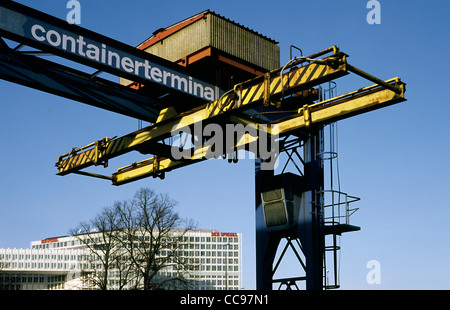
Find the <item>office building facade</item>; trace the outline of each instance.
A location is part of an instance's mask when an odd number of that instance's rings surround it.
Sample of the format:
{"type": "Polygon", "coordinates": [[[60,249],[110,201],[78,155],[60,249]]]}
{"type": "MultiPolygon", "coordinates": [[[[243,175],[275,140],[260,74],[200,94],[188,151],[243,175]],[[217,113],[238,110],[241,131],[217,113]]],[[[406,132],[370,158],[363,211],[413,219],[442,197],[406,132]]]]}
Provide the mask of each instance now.
{"type": "MultiPolygon", "coordinates": [[[[96,289],[91,280],[87,281],[92,275],[102,272],[102,264],[100,258],[87,248],[82,236],[61,236],[31,242],[30,249],[0,249],[0,290],[67,290],[96,289]]],[[[188,283],[187,289],[202,290],[237,290],[241,288],[242,280],[242,235],[238,233],[227,233],[210,230],[194,230],[186,233],[179,239],[178,251],[182,257],[193,263],[192,269],[185,278],[188,283]]],[[[130,289],[139,287],[137,281],[131,280],[121,288],[119,270],[112,269],[109,273],[108,288],[113,289],[130,289]]],[[[176,264],[171,264],[157,273],[159,278],[171,278],[179,269],[176,264]]],[[[161,249],[157,255],[165,255],[165,249],[161,249]]],[[[94,232],[88,236],[92,240],[97,240],[91,236],[98,234],[94,232]]]]}

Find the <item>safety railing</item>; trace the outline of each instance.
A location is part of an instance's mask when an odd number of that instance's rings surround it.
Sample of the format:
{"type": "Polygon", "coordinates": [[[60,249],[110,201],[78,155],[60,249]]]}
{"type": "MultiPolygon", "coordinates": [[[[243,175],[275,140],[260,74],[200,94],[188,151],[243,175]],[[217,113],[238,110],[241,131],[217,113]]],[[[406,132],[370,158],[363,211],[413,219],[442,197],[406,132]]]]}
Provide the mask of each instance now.
{"type": "Polygon", "coordinates": [[[323,196],[324,205],[322,210],[323,214],[323,220],[325,225],[340,225],[344,224],[346,225],[350,225],[350,216],[354,214],[359,208],[351,208],[349,204],[356,202],[360,200],[360,198],[353,196],[347,194],[343,192],[335,190],[325,190],[321,192],[323,196]]]}

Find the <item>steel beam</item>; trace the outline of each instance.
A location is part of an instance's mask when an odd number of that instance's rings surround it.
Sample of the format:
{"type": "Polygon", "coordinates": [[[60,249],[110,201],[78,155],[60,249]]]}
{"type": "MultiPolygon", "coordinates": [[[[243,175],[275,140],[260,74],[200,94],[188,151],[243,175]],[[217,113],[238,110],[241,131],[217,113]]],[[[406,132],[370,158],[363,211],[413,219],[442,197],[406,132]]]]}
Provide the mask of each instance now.
{"type": "MultiPolygon", "coordinates": [[[[298,113],[288,118],[272,123],[272,125],[278,125],[278,129],[277,134],[281,137],[295,133],[296,131],[318,126],[323,126],[329,123],[372,110],[382,108],[405,100],[404,97],[405,86],[398,78],[386,81],[402,90],[400,95],[377,85],[370,86],[354,92],[315,104],[300,109],[298,113]],[[305,109],[308,109],[309,116],[305,117],[305,109]]],[[[196,150],[191,160],[176,161],[166,157],[156,157],[119,169],[113,176],[113,185],[119,185],[124,184],[140,178],[152,176],[188,165],[193,164],[205,159],[205,155],[208,154],[210,146],[204,146],[196,150]],[[154,165],[154,161],[159,161],[158,165],[154,165]]],[[[256,143],[258,138],[247,134],[241,140],[241,144],[237,144],[236,147],[241,147],[250,143],[256,143]]],[[[229,120],[236,123],[240,121],[248,125],[248,119],[235,116],[230,116],[229,120]]],[[[254,123],[257,129],[262,130],[258,123],[254,123]]],[[[89,151],[83,153],[90,155],[89,151]]],[[[129,141],[133,141],[132,137],[129,141]]]]}
{"type": "MultiPolygon", "coordinates": [[[[261,161],[257,158],[255,166],[255,204],[256,210],[255,214],[256,238],[256,284],[258,290],[272,290],[275,283],[281,282],[287,285],[298,287],[295,281],[305,281],[307,290],[323,290],[323,260],[325,240],[323,230],[323,220],[321,195],[324,185],[323,161],[319,155],[323,150],[322,129],[309,130],[304,131],[304,140],[301,144],[303,149],[301,164],[304,168],[302,176],[274,175],[274,170],[262,170],[260,166],[261,161]],[[261,193],[269,189],[280,186],[279,177],[285,178],[282,184],[293,189],[295,193],[301,193],[301,198],[293,208],[298,208],[298,218],[294,218],[294,223],[288,228],[269,230],[265,221],[264,207],[261,198],[261,193]],[[299,261],[298,268],[305,273],[304,277],[295,276],[291,278],[275,279],[276,270],[283,259],[284,251],[280,256],[275,266],[275,261],[280,243],[285,238],[292,247],[292,240],[297,240],[301,246],[301,250],[304,256],[304,260],[299,257],[299,253],[295,252],[296,256],[299,261]]],[[[294,267],[291,273],[295,274],[294,267]]]]}
{"type": "Polygon", "coordinates": [[[272,290],[273,276],[272,268],[278,246],[281,239],[277,234],[270,234],[267,230],[264,218],[263,203],[262,205],[261,195],[267,182],[269,182],[274,176],[274,170],[261,170],[261,159],[257,158],[255,161],[255,210],[256,246],[256,290],[272,290]]]}
{"type": "Polygon", "coordinates": [[[323,286],[323,260],[325,240],[322,228],[322,212],[321,207],[323,198],[320,193],[324,190],[324,183],[323,160],[318,154],[323,152],[322,129],[311,131],[304,145],[304,167],[302,207],[304,211],[300,217],[298,226],[297,235],[301,242],[305,257],[306,265],[306,290],[322,290],[323,286]]]}
{"type": "Polygon", "coordinates": [[[284,96],[291,95],[307,88],[347,74],[346,70],[345,55],[341,54],[333,54],[320,63],[314,63],[290,70],[285,74],[282,68],[267,74],[264,78],[258,78],[236,85],[233,90],[225,94],[219,99],[189,111],[182,113],[143,129],[120,138],[112,140],[100,151],[94,149],[82,148],[82,152],[71,152],[61,156],[58,162],[59,175],[63,175],[85,168],[96,164],[92,155],[95,151],[100,153],[103,161],[136,149],[140,144],[152,141],[157,142],[169,137],[172,131],[176,128],[190,127],[201,122],[204,126],[212,122],[222,122],[228,117],[262,104],[269,104],[281,100],[284,96]]]}
{"type": "Polygon", "coordinates": [[[159,103],[153,99],[146,97],[133,90],[116,83],[96,77],[93,77],[89,74],[30,55],[23,55],[6,48],[0,48],[0,78],[19,84],[90,105],[110,111],[154,123],[161,109],[159,103]]]}
{"type": "Polygon", "coordinates": [[[166,92],[188,95],[201,99],[202,103],[218,98],[218,91],[214,85],[200,80],[191,75],[186,69],[167,60],[145,52],[136,48],[76,25],[69,24],[65,21],[13,1],[1,1],[0,6],[0,36],[7,38],[26,45],[103,71],[141,83],[155,85],[161,90],[165,89],[166,92]],[[205,98],[204,94],[196,94],[180,86],[180,79],[201,85],[204,89],[209,88],[213,93],[211,98],[205,98]],[[164,74],[171,77],[177,76],[178,84],[171,79],[164,78],[164,74]]]}

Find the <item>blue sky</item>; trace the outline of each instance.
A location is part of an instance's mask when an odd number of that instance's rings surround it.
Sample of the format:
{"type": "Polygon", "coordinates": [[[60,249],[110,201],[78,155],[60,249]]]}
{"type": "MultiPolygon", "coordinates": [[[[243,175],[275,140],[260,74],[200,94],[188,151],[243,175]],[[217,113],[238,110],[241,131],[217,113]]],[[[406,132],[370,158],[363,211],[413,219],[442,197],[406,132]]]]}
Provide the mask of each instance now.
{"type": "MultiPolygon", "coordinates": [[[[400,0],[393,1],[381,0],[381,25],[369,25],[366,21],[366,0],[332,1],[245,1],[153,1],[81,0],[81,26],[133,46],[150,36],[154,30],[171,25],[206,9],[210,9],[280,42],[282,65],[289,60],[289,48],[291,44],[301,47],[306,55],[337,44],[348,56],[349,63],[383,79],[400,76],[407,85],[406,102],[341,121],[337,124],[340,180],[342,190],[360,198],[359,211],[352,216],[352,223],[361,227],[361,231],[344,234],[341,240],[341,289],[450,289],[450,203],[446,196],[450,189],[450,132],[448,125],[450,106],[448,95],[450,2],[442,0],[429,2],[400,0]],[[369,271],[366,265],[371,259],[380,262],[381,283],[369,285],[365,279],[369,271]]],[[[0,80],[1,101],[0,130],[3,136],[3,146],[0,150],[1,169],[0,188],[0,248],[28,248],[30,241],[62,235],[82,221],[91,219],[102,207],[110,205],[115,201],[131,198],[139,187],[152,187],[156,192],[166,193],[179,202],[177,210],[182,216],[196,219],[200,228],[243,233],[243,288],[255,289],[254,218],[254,168],[252,159],[242,160],[235,164],[212,160],[168,173],[165,180],[146,179],[119,187],[112,186],[108,181],[73,175],[58,177],[54,165],[59,155],[107,136],[121,136],[137,129],[137,120],[0,80]]],[[[19,0],[18,2],[63,19],[68,12],[65,0],[19,0]]],[[[352,76],[337,80],[339,95],[372,83],[352,76]]],[[[125,156],[110,162],[114,169],[131,163],[135,160],[125,156]]]]}

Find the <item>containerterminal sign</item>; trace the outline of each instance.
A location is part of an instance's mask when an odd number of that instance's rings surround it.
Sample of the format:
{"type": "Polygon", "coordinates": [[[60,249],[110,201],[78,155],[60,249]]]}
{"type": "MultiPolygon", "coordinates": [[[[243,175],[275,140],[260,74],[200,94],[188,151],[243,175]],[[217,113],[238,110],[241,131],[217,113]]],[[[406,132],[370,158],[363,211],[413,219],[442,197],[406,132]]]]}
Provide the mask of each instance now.
{"type": "Polygon", "coordinates": [[[220,91],[214,86],[184,73],[173,65],[165,60],[109,38],[100,35],[75,25],[71,25],[65,21],[61,20],[26,7],[26,10],[18,10],[21,5],[11,2],[0,4],[0,34],[13,40],[24,41],[31,46],[52,52],[59,55],[103,70],[110,73],[126,77],[144,83],[155,83],[165,87],[201,98],[208,102],[217,99],[220,91]]]}

